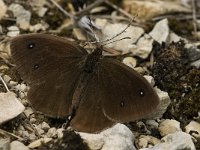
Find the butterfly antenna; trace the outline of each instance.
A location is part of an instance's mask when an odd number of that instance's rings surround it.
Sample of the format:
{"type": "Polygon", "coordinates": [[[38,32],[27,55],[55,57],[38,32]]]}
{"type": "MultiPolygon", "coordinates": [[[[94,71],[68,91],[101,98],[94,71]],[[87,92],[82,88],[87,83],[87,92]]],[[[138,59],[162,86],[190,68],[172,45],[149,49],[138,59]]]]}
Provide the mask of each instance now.
{"type": "Polygon", "coordinates": [[[129,37],[126,37],[119,39],[106,43],[101,45],[104,46],[112,43],[126,39],[132,39],[129,37]]]}
{"type": "Polygon", "coordinates": [[[108,39],[100,41],[99,40],[87,42],[92,44],[99,43],[99,45],[105,45],[116,42],[116,41],[120,41],[126,39],[130,39],[130,37],[127,37],[112,41],[113,39],[114,39],[124,33],[130,26],[133,20],[133,19],[128,23],[130,24],[126,24],[128,25],[120,32],[114,36],[108,39]],[[104,43],[106,44],[101,44],[102,42],[103,43],[104,43]],[[107,43],[104,42],[109,42],[109,43],[107,43]],[[110,42],[108,41],[110,41],[112,42],[110,42]]]}
{"type": "MultiPolygon", "coordinates": [[[[114,36],[110,38],[103,41],[100,41],[101,43],[108,42],[114,39],[119,36],[125,32],[126,32],[126,30],[130,27],[132,20],[131,20],[127,26],[120,32],[114,36]]],[[[122,37],[122,39],[123,39],[123,38],[122,37]]],[[[117,40],[116,39],[116,41],[117,41],[117,40]]]]}

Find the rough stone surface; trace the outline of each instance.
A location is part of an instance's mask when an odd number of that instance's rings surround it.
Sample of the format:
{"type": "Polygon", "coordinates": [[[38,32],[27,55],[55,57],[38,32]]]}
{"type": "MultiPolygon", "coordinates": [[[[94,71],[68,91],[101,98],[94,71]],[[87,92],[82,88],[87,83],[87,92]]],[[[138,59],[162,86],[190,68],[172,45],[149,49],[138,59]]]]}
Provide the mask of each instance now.
{"type": "Polygon", "coordinates": [[[162,20],[157,23],[156,24],[153,29],[149,34],[151,37],[159,43],[161,44],[162,42],[166,42],[168,40],[169,32],[168,20],[166,19],[164,19],[162,20]]]}
{"type": "Polygon", "coordinates": [[[79,132],[80,135],[92,150],[98,150],[96,149],[107,150],[135,150],[134,143],[133,144],[134,138],[134,136],[130,130],[125,125],[121,124],[116,124],[116,125],[98,134],[91,134],[83,133],[79,132]]]}
{"type": "Polygon", "coordinates": [[[29,148],[22,143],[18,141],[13,141],[10,145],[10,150],[29,150],[29,148]]]}
{"type": "Polygon", "coordinates": [[[13,4],[10,5],[8,9],[13,12],[13,13],[16,18],[16,22],[19,26],[20,28],[26,30],[28,29],[30,25],[31,13],[28,11],[24,9],[24,7],[18,4],[13,3],[13,4]]]}
{"type": "Polygon", "coordinates": [[[192,140],[191,136],[189,134],[179,131],[180,132],[176,132],[172,134],[170,134],[166,136],[161,139],[162,143],[158,144],[153,147],[149,148],[143,148],[139,150],[196,150],[196,149],[192,140]]]}
{"type": "MultiPolygon", "coordinates": [[[[106,45],[106,47],[113,48],[117,50],[124,52],[122,53],[126,53],[130,51],[131,51],[131,49],[135,48],[135,44],[132,43],[135,43],[137,41],[144,32],[144,29],[140,28],[141,27],[130,26],[130,27],[126,29],[127,30],[115,38],[113,39],[115,40],[119,40],[119,41],[112,43],[106,45]],[[120,40],[118,39],[126,38],[124,37],[129,37],[129,39],[120,40]]],[[[102,30],[103,35],[101,40],[104,41],[113,37],[114,37],[127,27],[127,24],[117,23],[113,24],[106,22],[103,21],[99,19],[96,22],[98,26],[99,26],[103,29],[102,30]]]]}
{"type": "Polygon", "coordinates": [[[0,124],[1,124],[9,120],[14,118],[24,111],[25,107],[18,101],[14,93],[10,92],[6,92],[8,93],[0,93],[0,124]]]}

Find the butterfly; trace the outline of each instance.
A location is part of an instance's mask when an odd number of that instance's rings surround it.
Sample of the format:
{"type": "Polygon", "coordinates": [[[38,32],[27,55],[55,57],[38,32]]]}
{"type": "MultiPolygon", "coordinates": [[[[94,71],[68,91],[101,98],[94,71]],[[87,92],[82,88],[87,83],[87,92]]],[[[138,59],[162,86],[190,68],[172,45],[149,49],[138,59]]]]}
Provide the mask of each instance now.
{"type": "Polygon", "coordinates": [[[153,112],[159,103],[159,99],[158,96],[151,85],[147,81],[145,78],[131,68],[123,64],[119,61],[110,57],[102,56],[103,47],[99,46],[92,52],[88,53],[84,48],[73,42],[57,36],[45,34],[29,34],[14,37],[10,42],[11,54],[16,68],[23,80],[27,82],[30,87],[28,94],[28,99],[34,109],[47,115],[58,118],[66,118],[75,109],[75,114],[70,124],[75,129],[82,132],[97,133],[118,123],[123,123],[140,119],[153,112]]]}

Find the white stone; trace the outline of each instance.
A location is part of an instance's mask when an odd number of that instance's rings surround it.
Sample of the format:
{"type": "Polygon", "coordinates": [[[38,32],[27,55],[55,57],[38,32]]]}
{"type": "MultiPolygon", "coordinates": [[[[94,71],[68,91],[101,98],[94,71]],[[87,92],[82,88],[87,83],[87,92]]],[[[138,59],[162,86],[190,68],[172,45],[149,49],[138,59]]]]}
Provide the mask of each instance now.
{"type": "MultiPolygon", "coordinates": [[[[135,43],[138,39],[144,33],[144,29],[140,28],[141,27],[130,26],[130,27],[126,29],[127,30],[112,40],[118,40],[120,41],[115,42],[111,43],[106,45],[106,47],[112,48],[124,52],[122,53],[126,53],[130,51],[136,45],[132,44],[135,43]],[[131,38],[129,39],[120,40],[121,39],[126,37],[127,37],[131,38]]],[[[102,29],[103,37],[99,39],[101,40],[99,41],[106,41],[106,40],[114,37],[124,30],[127,26],[127,24],[118,23],[112,24],[107,22],[105,23],[98,23],[101,21],[96,21],[97,25],[102,29]]]]}
{"type": "Polygon", "coordinates": [[[131,57],[127,57],[125,58],[124,58],[122,62],[126,65],[132,68],[134,68],[136,66],[137,62],[137,60],[135,58],[131,57]]]}
{"type": "Polygon", "coordinates": [[[45,31],[46,30],[46,26],[42,25],[44,24],[39,23],[31,26],[30,26],[29,30],[32,32],[45,31]]]}
{"type": "Polygon", "coordinates": [[[58,130],[57,128],[57,136],[60,140],[63,136],[63,133],[64,129],[63,128],[59,128],[58,130]]]}
{"type": "Polygon", "coordinates": [[[190,135],[186,133],[179,131],[180,132],[176,132],[172,134],[170,134],[166,136],[161,139],[162,143],[158,144],[153,147],[149,148],[143,148],[138,150],[196,150],[196,149],[190,135]]]}
{"type": "Polygon", "coordinates": [[[26,85],[22,83],[23,84],[19,84],[15,86],[15,89],[18,91],[26,92],[28,88],[27,87],[26,85]]]}
{"type": "Polygon", "coordinates": [[[167,92],[162,91],[159,89],[155,87],[156,88],[154,88],[157,94],[158,94],[159,100],[160,100],[158,105],[154,112],[148,115],[147,118],[152,119],[157,119],[162,117],[165,112],[166,112],[167,108],[171,102],[170,98],[167,92]]]}
{"type": "Polygon", "coordinates": [[[1,7],[0,12],[0,21],[5,15],[7,10],[7,6],[5,4],[3,0],[0,0],[0,9],[1,7]]]}
{"type": "Polygon", "coordinates": [[[163,137],[171,133],[174,133],[178,131],[182,131],[180,127],[180,122],[177,121],[172,119],[167,119],[163,121],[162,121],[159,126],[158,130],[159,130],[161,136],[163,137]]]}
{"type": "Polygon", "coordinates": [[[164,19],[160,21],[156,23],[156,24],[153,29],[149,34],[151,37],[159,43],[161,44],[162,42],[166,42],[168,40],[169,32],[168,20],[166,19],[164,19]]]}
{"type": "Polygon", "coordinates": [[[6,29],[8,29],[7,36],[12,37],[14,37],[20,34],[19,28],[16,26],[10,26],[6,29]]]}
{"type": "Polygon", "coordinates": [[[116,124],[116,125],[109,129],[105,130],[98,134],[93,134],[83,133],[79,132],[80,135],[88,145],[90,149],[95,150],[99,149],[104,150],[136,150],[133,143],[134,139],[134,135],[132,133],[129,128],[122,124],[116,124]]]}
{"type": "Polygon", "coordinates": [[[199,123],[195,121],[191,121],[185,128],[186,133],[187,133],[195,137],[196,138],[200,138],[200,123],[199,123]]]}
{"type": "Polygon", "coordinates": [[[9,85],[14,86],[16,86],[18,83],[19,82],[11,81],[10,80],[9,85]]]}
{"type": "Polygon", "coordinates": [[[158,139],[152,136],[146,135],[141,135],[138,140],[137,144],[139,148],[144,148],[148,147],[149,144],[154,145],[155,145],[161,142],[160,139],[158,139]]]}
{"type": "Polygon", "coordinates": [[[8,92],[6,93],[0,93],[0,124],[1,124],[9,120],[14,118],[24,111],[25,107],[17,100],[16,95],[12,92],[8,92]]]}
{"type": "Polygon", "coordinates": [[[29,148],[22,143],[18,141],[13,141],[10,145],[10,150],[29,150],[29,148]]]}
{"type": "Polygon", "coordinates": [[[173,32],[170,32],[169,36],[169,40],[168,43],[175,42],[177,42],[181,40],[187,40],[185,39],[184,39],[173,32]]]}
{"type": "Polygon", "coordinates": [[[143,77],[153,86],[155,85],[155,82],[153,77],[148,75],[144,75],[143,77]]]}
{"type": "Polygon", "coordinates": [[[24,30],[27,30],[29,28],[30,24],[31,15],[30,11],[25,10],[24,7],[18,4],[12,3],[9,7],[8,9],[13,12],[14,16],[15,18],[16,16],[16,20],[17,26],[18,24],[20,28],[24,30]]]}
{"type": "Polygon", "coordinates": [[[41,138],[29,144],[28,147],[32,149],[35,148],[39,147],[43,144],[50,142],[52,139],[53,138],[41,138]]]}
{"type": "Polygon", "coordinates": [[[47,133],[46,135],[48,136],[46,137],[53,138],[57,136],[57,130],[54,126],[53,128],[50,128],[47,133]]]}
{"type": "Polygon", "coordinates": [[[153,45],[153,39],[147,34],[144,35],[144,36],[139,39],[136,45],[136,47],[131,49],[131,51],[133,54],[134,55],[139,57],[143,59],[146,59],[148,57],[152,50],[153,46],[152,43],[153,45]]]}

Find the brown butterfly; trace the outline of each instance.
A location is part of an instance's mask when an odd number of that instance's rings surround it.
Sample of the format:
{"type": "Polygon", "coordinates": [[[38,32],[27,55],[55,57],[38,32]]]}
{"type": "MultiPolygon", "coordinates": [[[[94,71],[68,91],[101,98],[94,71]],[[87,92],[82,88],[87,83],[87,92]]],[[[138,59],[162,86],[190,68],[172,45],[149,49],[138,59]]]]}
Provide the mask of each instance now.
{"type": "Polygon", "coordinates": [[[30,85],[30,89],[28,93],[28,99],[32,105],[36,110],[53,117],[67,117],[73,109],[76,109],[75,115],[71,122],[71,126],[79,131],[92,133],[101,131],[119,122],[123,123],[140,119],[144,117],[155,109],[159,102],[159,98],[150,84],[142,76],[132,69],[116,60],[111,58],[102,56],[102,48],[97,47],[90,55],[85,49],[74,43],[63,38],[51,35],[41,34],[29,34],[16,37],[11,41],[11,54],[17,69],[23,79],[30,85]]]}

